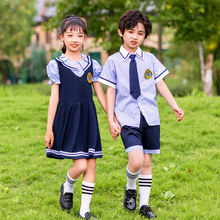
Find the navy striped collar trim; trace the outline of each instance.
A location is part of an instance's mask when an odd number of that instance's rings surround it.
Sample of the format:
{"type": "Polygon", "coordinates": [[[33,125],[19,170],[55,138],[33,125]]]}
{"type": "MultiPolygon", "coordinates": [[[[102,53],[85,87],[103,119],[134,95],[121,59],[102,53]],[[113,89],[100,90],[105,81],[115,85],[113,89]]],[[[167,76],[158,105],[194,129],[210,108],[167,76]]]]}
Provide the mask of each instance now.
{"type": "Polygon", "coordinates": [[[62,56],[55,58],[59,61],[65,66],[70,69],[77,69],[77,63],[79,63],[82,67],[82,68],[84,71],[90,66],[91,62],[91,58],[88,56],[84,54],[82,54],[82,59],[79,61],[78,62],[70,60],[63,54],[61,55],[62,56]]]}
{"type": "MultiPolygon", "coordinates": [[[[121,46],[119,52],[119,53],[124,61],[126,61],[129,57],[131,53],[126,50],[123,46],[121,46]]],[[[141,59],[144,59],[144,54],[142,50],[141,50],[139,46],[138,48],[134,54],[141,59]]]]}

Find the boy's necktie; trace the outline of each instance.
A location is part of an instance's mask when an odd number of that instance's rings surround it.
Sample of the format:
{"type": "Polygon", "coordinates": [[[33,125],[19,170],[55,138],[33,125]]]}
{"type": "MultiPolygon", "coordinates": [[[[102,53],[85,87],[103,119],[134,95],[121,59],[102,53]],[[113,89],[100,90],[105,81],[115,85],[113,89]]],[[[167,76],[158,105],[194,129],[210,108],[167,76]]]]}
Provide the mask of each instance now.
{"type": "Polygon", "coordinates": [[[136,55],[135,54],[131,54],[130,57],[131,58],[129,71],[130,79],[130,93],[133,98],[136,99],[140,96],[141,92],[140,94],[140,89],[138,76],[136,63],[135,58],[136,55]]]}

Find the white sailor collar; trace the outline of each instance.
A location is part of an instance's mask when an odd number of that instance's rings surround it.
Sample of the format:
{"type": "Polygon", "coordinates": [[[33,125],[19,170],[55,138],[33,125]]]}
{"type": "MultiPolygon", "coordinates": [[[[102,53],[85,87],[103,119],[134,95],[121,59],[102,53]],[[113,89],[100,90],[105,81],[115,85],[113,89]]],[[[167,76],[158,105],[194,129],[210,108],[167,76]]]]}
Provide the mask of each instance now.
{"type": "Polygon", "coordinates": [[[62,63],[62,64],[70,69],[74,70],[75,69],[79,69],[79,67],[80,65],[83,70],[86,70],[91,63],[91,58],[88,56],[84,54],[80,54],[82,55],[82,59],[78,61],[74,61],[69,59],[63,54],[61,54],[61,56],[57,58],[56,59],[62,63]]]}
{"type": "MultiPolygon", "coordinates": [[[[126,61],[129,57],[131,53],[126,50],[123,45],[120,47],[119,53],[124,61],[126,61]]],[[[141,58],[139,59],[144,59],[144,54],[140,47],[138,47],[134,54],[138,56],[137,57],[141,58]]]]}

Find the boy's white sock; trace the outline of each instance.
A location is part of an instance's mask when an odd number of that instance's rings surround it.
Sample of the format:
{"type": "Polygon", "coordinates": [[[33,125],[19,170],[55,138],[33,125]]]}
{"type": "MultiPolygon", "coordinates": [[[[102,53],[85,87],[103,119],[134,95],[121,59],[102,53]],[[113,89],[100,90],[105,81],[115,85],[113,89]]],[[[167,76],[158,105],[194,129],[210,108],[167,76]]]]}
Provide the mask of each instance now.
{"type": "Polygon", "coordinates": [[[128,170],[128,166],[127,165],[126,171],[127,183],[126,188],[128,189],[132,189],[136,190],[136,182],[140,172],[139,170],[137,173],[133,173],[128,170]]]}
{"type": "Polygon", "coordinates": [[[74,189],[74,185],[77,180],[78,179],[72,179],[69,174],[68,172],[67,175],[65,183],[63,184],[64,188],[64,194],[67,193],[73,193],[74,189]]]}
{"type": "Polygon", "coordinates": [[[91,183],[84,181],[82,183],[82,196],[81,201],[80,214],[84,219],[86,211],[87,212],[90,212],[90,207],[89,209],[90,205],[92,196],[94,189],[95,183],[91,183]]]}
{"type": "Polygon", "coordinates": [[[152,181],[152,175],[141,175],[140,173],[139,178],[139,185],[140,199],[139,210],[142,205],[148,205],[149,201],[150,194],[152,181]]]}

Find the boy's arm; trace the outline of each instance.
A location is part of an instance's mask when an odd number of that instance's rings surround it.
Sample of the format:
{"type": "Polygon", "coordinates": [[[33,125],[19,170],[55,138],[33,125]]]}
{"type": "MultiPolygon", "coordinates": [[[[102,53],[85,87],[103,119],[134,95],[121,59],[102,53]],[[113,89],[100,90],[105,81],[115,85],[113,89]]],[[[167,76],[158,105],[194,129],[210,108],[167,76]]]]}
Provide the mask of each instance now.
{"type": "Polygon", "coordinates": [[[53,83],[51,86],[51,95],[49,103],[48,111],[47,128],[46,134],[44,139],[45,143],[45,144],[48,148],[52,148],[54,141],[53,126],[53,124],[56,112],[59,99],[59,85],[53,83]]]}
{"type": "Polygon", "coordinates": [[[156,86],[160,94],[161,94],[171,107],[178,118],[178,121],[181,121],[183,118],[184,114],[183,110],[179,107],[175,100],[173,96],[163,79],[160,80],[160,81],[156,83],[156,86]]]}
{"type": "Polygon", "coordinates": [[[115,102],[116,92],[115,88],[108,86],[107,89],[107,117],[109,125],[109,129],[112,136],[115,141],[116,139],[116,138],[120,132],[120,128],[118,127],[116,122],[115,121],[114,110],[115,102]]]}

